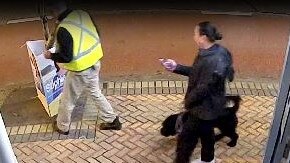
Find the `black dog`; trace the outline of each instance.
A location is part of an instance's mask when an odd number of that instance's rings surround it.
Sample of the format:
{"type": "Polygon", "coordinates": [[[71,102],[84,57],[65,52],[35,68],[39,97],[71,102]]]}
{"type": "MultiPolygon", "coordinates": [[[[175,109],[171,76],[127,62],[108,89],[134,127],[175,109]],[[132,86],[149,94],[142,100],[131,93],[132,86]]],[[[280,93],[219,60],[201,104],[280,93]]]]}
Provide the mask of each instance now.
{"type": "MultiPolygon", "coordinates": [[[[231,147],[237,146],[236,145],[239,136],[236,132],[236,128],[238,123],[238,119],[236,115],[240,105],[241,97],[239,96],[227,96],[227,106],[225,107],[224,114],[221,115],[215,122],[215,127],[219,129],[221,133],[217,135],[216,134],[215,140],[217,141],[221,139],[225,136],[229,137],[231,140],[227,145],[231,147]]],[[[166,120],[162,123],[162,127],[160,131],[162,135],[166,137],[180,134],[183,126],[183,123],[189,118],[190,114],[190,112],[182,112],[180,113],[171,115],[165,119],[166,120]]],[[[196,119],[194,123],[193,121],[193,126],[199,125],[196,119]]]]}
{"type": "Polygon", "coordinates": [[[218,118],[215,122],[215,127],[216,127],[222,132],[214,137],[217,142],[225,136],[230,138],[232,140],[226,144],[231,147],[232,147],[236,146],[238,138],[239,138],[238,133],[237,135],[236,130],[238,123],[238,118],[236,114],[238,111],[240,106],[241,98],[240,96],[227,96],[227,107],[225,107],[225,113],[218,118]]]}

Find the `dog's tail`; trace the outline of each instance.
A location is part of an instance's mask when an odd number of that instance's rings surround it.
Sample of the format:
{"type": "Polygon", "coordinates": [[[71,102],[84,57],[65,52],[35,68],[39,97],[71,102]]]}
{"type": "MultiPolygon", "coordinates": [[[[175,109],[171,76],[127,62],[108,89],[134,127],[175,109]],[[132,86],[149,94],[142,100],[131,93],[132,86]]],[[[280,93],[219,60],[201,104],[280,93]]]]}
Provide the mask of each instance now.
{"type": "Polygon", "coordinates": [[[232,109],[229,109],[230,111],[235,113],[239,110],[240,104],[240,103],[242,99],[240,95],[228,95],[226,96],[227,102],[228,103],[232,104],[232,106],[228,106],[232,109]]]}

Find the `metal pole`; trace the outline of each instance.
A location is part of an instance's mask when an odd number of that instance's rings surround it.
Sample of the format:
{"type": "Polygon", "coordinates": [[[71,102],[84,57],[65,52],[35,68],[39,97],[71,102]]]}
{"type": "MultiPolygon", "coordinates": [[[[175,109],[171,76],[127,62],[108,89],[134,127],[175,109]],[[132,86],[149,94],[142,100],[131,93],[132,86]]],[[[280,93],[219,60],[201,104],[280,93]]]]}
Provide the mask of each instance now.
{"type": "Polygon", "coordinates": [[[282,158],[282,153],[277,153],[278,147],[280,140],[281,136],[281,125],[283,121],[283,115],[288,104],[287,103],[288,98],[290,98],[290,85],[289,87],[290,75],[290,36],[289,36],[287,49],[284,61],[284,65],[283,70],[281,77],[280,83],[279,94],[276,103],[273,120],[271,124],[271,128],[269,132],[269,136],[266,149],[264,158],[263,163],[274,163],[274,159],[278,154],[280,158],[281,156],[282,158]]]}
{"type": "Polygon", "coordinates": [[[12,148],[10,141],[8,137],[4,123],[0,112],[0,163],[17,163],[17,160],[12,148]]]}

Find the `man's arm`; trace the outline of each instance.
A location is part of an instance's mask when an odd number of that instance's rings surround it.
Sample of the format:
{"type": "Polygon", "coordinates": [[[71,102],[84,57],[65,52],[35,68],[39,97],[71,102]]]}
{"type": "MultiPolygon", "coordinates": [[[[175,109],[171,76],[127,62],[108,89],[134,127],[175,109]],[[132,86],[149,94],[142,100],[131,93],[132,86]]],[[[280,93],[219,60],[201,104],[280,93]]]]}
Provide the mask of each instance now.
{"type": "Polygon", "coordinates": [[[232,82],[234,80],[235,72],[235,71],[233,66],[232,55],[228,50],[227,55],[228,66],[227,71],[227,77],[230,82],[232,82]]]}
{"type": "Polygon", "coordinates": [[[188,76],[192,73],[193,67],[191,66],[186,66],[178,64],[176,68],[173,72],[174,73],[186,76],[188,76]]]}
{"type": "Polygon", "coordinates": [[[51,59],[56,62],[61,63],[68,63],[72,61],[73,57],[73,39],[69,32],[64,28],[62,27],[60,27],[57,33],[57,41],[59,45],[58,51],[56,53],[52,53],[52,55],[51,59]]]}
{"type": "Polygon", "coordinates": [[[96,30],[98,34],[99,38],[101,38],[99,28],[95,20],[95,18],[94,20],[90,13],[88,13],[90,16],[92,23],[93,23],[96,30]]]}

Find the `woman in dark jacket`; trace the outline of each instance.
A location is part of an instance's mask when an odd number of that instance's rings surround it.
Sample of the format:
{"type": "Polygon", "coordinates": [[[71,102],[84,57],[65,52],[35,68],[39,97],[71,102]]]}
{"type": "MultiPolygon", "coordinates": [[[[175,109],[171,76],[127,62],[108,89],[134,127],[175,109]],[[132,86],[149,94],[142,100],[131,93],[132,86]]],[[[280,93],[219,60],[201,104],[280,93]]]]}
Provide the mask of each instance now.
{"type": "MultiPolygon", "coordinates": [[[[192,66],[186,66],[178,64],[173,59],[160,59],[163,66],[168,70],[174,73],[184,75],[189,77],[188,88],[185,97],[185,109],[191,112],[193,116],[199,118],[198,133],[192,133],[194,134],[198,134],[201,140],[202,147],[201,152],[201,158],[193,162],[197,163],[208,162],[213,163],[215,162],[214,153],[214,146],[215,142],[214,137],[214,131],[213,122],[218,116],[222,114],[222,110],[225,105],[225,84],[226,80],[233,81],[234,71],[232,64],[232,59],[231,54],[227,49],[216,43],[216,40],[221,40],[222,38],[221,34],[217,31],[216,27],[209,22],[201,22],[195,27],[194,34],[194,40],[199,48],[198,56],[196,57],[192,66]]],[[[176,162],[189,162],[189,158],[198,141],[196,140],[186,140],[191,139],[190,134],[190,130],[194,131],[190,122],[186,122],[179,138],[184,140],[178,141],[176,162]],[[191,143],[183,143],[189,141],[191,143]]]]}

